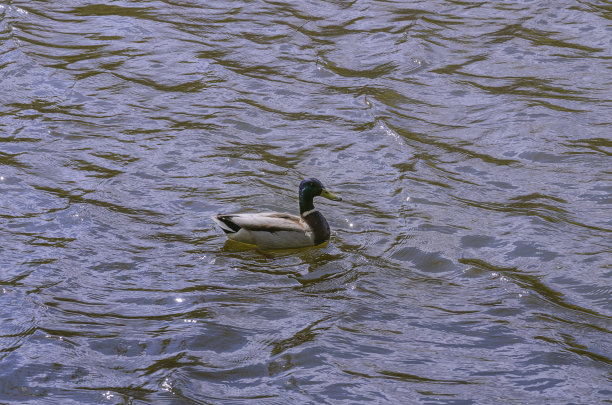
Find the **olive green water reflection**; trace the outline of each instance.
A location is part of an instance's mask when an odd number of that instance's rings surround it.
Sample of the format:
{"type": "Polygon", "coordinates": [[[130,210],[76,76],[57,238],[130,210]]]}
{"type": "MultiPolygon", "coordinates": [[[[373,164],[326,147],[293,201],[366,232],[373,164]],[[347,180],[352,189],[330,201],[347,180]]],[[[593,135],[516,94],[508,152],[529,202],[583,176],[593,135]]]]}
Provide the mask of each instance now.
{"type": "Polygon", "coordinates": [[[605,2],[389,2],[385,1],[321,2],[71,1],[4,1],[0,10],[0,403],[453,403],[604,403],[612,398],[610,162],[611,151],[610,8],[605,2]],[[297,184],[305,177],[316,177],[344,198],[341,204],[317,203],[333,228],[330,242],[318,248],[265,254],[229,243],[209,218],[215,213],[257,210],[297,213],[297,184]]]}

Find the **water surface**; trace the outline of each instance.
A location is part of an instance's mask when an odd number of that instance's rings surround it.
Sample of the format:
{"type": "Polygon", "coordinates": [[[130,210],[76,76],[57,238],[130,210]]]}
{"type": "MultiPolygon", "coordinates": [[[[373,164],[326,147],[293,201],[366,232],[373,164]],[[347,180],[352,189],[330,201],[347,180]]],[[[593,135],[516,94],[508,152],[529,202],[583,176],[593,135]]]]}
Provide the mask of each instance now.
{"type": "Polygon", "coordinates": [[[387,403],[392,404],[609,403],[612,397],[611,166],[612,81],[610,77],[612,7],[605,1],[396,2],[390,1],[109,1],[3,1],[0,11],[0,403],[387,403]],[[210,219],[213,214],[264,210],[297,213],[297,184],[305,177],[316,177],[343,197],[344,202],[317,201],[332,227],[332,239],[322,247],[266,254],[228,242],[210,219]]]}

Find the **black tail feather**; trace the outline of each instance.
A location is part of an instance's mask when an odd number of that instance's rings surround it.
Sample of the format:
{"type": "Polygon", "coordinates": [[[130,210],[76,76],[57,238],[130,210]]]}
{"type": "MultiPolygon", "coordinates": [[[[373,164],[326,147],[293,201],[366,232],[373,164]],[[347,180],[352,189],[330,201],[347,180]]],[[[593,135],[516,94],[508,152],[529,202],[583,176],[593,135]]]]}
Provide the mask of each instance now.
{"type": "Polygon", "coordinates": [[[231,220],[232,216],[230,215],[226,215],[220,214],[215,217],[230,229],[222,228],[224,232],[228,234],[231,233],[235,233],[237,232],[242,228],[236,224],[231,220]]]}

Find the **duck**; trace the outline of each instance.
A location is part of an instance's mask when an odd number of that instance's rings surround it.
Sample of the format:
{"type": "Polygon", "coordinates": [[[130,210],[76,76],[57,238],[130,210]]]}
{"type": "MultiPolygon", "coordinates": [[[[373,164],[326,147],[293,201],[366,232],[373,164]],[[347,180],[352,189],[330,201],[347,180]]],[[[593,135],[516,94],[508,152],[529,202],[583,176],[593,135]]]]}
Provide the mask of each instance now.
{"type": "Polygon", "coordinates": [[[272,212],[225,214],[219,214],[211,218],[225,233],[228,239],[255,246],[261,249],[291,249],[316,246],[325,242],[330,239],[330,227],[324,216],[314,208],[313,199],[319,196],[334,201],[342,201],[342,198],[330,191],[316,177],[302,180],[299,186],[299,206],[300,212],[299,216],[284,213],[272,212]]]}

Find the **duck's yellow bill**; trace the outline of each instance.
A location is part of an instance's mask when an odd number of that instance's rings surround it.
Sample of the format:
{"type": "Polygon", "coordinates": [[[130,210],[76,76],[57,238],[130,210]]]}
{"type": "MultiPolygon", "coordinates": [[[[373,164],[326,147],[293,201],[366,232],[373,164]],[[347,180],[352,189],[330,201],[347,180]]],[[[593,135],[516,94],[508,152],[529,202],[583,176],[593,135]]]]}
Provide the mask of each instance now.
{"type": "Polygon", "coordinates": [[[323,189],[321,193],[321,196],[328,199],[335,201],[342,201],[342,198],[339,196],[331,192],[326,189],[323,189]]]}

